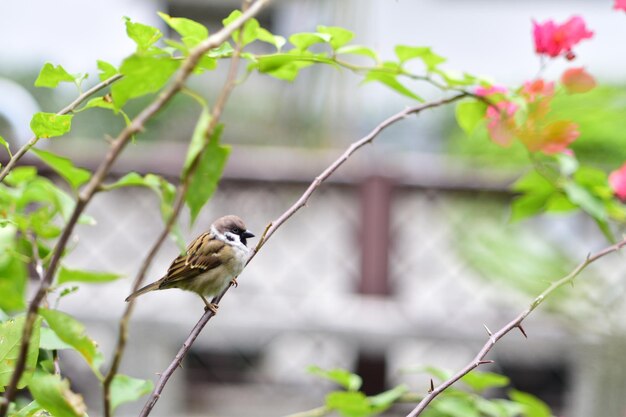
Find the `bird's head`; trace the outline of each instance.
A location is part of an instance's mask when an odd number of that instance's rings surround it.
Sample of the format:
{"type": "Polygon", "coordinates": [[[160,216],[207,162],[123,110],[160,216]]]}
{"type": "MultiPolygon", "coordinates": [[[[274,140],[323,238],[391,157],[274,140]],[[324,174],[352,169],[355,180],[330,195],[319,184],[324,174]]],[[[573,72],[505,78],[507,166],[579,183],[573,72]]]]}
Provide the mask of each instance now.
{"type": "Polygon", "coordinates": [[[247,245],[247,239],[256,236],[247,229],[243,221],[240,217],[233,215],[227,215],[216,220],[212,225],[216,231],[226,237],[230,241],[240,241],[243,245],[247,245]]]}

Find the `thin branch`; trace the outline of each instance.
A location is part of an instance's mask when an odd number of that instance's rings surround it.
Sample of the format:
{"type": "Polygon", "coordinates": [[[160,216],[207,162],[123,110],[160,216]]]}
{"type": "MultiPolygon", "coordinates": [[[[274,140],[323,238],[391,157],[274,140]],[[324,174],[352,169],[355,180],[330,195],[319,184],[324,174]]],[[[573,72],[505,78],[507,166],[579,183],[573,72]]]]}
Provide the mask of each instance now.
{"type": "Polygon", "coordinates": [[[419,113],[428,109],[434,108],[454,102],[468,96],[469,95],[464,92],[445,99],[421,105],[410,107],[388,118],[373,129],[369,134],[357,141],[351,144],[348,149],[313,181],[308,188],[292,207],[271,223],[264,236],[259,242],[248,262],[249,263],[263,246],[282,224],[297,212],[300,208],[304,207],[312,194],[320,185],[324,181],[331,175],[355,152],[375,139],[378,134],[391,125],[405,118],[410,115],[419,113]]]}
{"type": "MultiPolygon", "coordinates": [[[[45,275],[43,266],[43,262],[39,254],[39,246],[36,237],[34,233],[28,232],[30,233],[26,233],[26,238],[31,245],[32,255],[32,262],[34,266],[35,271],[40,281],[44,279],[45,275]]],[[[55,348],[51,351],[55,374],[60,375],[61,373],[59,357],[58,352],[55,348]]],[[[46,308],[50,307],[46,296],[41,302],[46,308]]]]}
{"type": "Polygon", "coordinates": [[[498,341],[512,330],[518,328],[526,335],[523,331],[521,325],[524,319],[528,316],[555,291],[561,287],[571,282],[589,265],[599,259],[611,253],[619,251],[622,247],[626,246],[626,237],[625,239],[598,252],[596,254],[590,255],[575,268],[572,272],[560,279],[554,282],[532,301],[530,305],[516,317],[491,336],[471,362],[447,380],[443,382],[422,399],[418,404],[406,417],[414,417],[419,416],[436,397],[464,376],[482,364],[493,362],[484,360],[485,357],[498,341]]]}
{"type": "MultiPolygon", "coordinates": [[[[166,224],[147,254],[134,280],[131,292],[138,290],[145,278],[147,272],[165,240],[171,231],[181,212],[191,181],[201,161],[202,155],[209,144],[209,139],[212,135],[218,123],[229,96],[236,84],[236,76],[242,48],[241,42],[237,42],[231,59],[228,76],[212,110],[211,119],[204,135],[205,139],[202,147],[190,164],[177,188],[176,199],[173,205],[172,212],[166,224]]],[[[104,417],[112,417],[110,388],[113,380],[119,369],[128,338],[128,328],[134,307],[135,299],[131,299],[127,304],[124,312],[119,322],[117,343],[110,368],[103,380],[103,401],[104,417]]]]}
{"type": "MultiPolygon", "coordinates": [[[[88,90],[81,94],[72,102],[55,114],[59,115],[64,115],[71,112],[86,99],[100,90],[108,86],[122,77],[122,74],[117,74],[95,85],[88,90]]],[[[32,136],[29,141],[20,148],[17,152],[13,154],[8,162],[0,173],[0,182],[4,180],[4,179],[22,157],[38,142],[39,138],[35,136],[32,136]]]]}
{"type": "MultiPolygon", "coordinates": [[[[346,151],[318,176],[314,180],[300,198],[282,215],[276,220],[269,224],[248,262],[255,256],[261,248],[280,226],[304,206],[310,197],[328,177],[347,161],[352,154],[362,147],[371,142],[386,128],[410,115],[419,113],[425,110],[445,105],[459,100],[467,96],[464,92],[457,95],[438,101],[408,108],[390,117],[378,125],[367,135],[349,146],[346,151]]],[[[169,379],[180,365],[183,359],[204,327],[214,314],[211,310],[207,310],[196,324],[170,364],[161,374],[154,389],[138,417],[147,417],[155,405],[169,379]]],[[[210,301],[215,304],[219,303],[230,287],[229,286],[210,301]]]]}
{"type": "Polygon", "coordinates": [[[55,246],[46,274],[28,308],[22,336],[19,354],[9,383],[6,389],[3,400],[0,404],[0,417],[5,417],[8,411],[9,404],[13,401],[17,391],[18,382],[25,369],[26,359],[38,307],[52,282],[59,262],[75,226],[80,216],[88,203],[97,191],[120,153],[133,135],[143,130],[146,122],[160,110],[182,89],[187,79],[192,73],[202,56],[208,51],[227,41],[231,34],[257,13],[270,0],[257,0],[249,9],[231,23],[202,42],[192,50],[177,72],[173,81],[154,101],[140,112],[112,143],[108,153],[85,187],[81,190],[74,210],[55,246]]]}

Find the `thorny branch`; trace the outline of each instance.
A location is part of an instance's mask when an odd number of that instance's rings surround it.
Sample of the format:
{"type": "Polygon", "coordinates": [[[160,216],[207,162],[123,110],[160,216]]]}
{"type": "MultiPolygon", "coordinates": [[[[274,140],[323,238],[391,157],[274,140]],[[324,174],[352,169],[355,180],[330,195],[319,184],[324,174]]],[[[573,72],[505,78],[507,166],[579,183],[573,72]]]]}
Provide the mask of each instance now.
{"type": "MultiPolygon", "coordinates": [[[[177,188],[176,199],[173,205],[172,212],[165,226],[153,244],[141,265],[132,286],[131,293],[139,289],[143,282],[146,274],[162,245],[171,231],[181,212],[192,179],[212,135],[218,123],[229,96],[236,84],[236,79],[242,44],[238,41],[232,54],[229,71],[224,85],[213,107],[211,114],[211,119],[204,134],[204,145],[196,155],[190,164],[177,188]]],[[[113,380],[119,369],[128,338],[128,328],[136,299],[131,299],[127,304],[118,326],[118,335],[117,342],[110,368],[103,380],[103,408],[105,417],[111,417],[112,413],[110,392],[113,380]]]]}
{"type": "Polygon", "coordinates": [[[108,172],[120,153],[133,135],[143,130],[146,122],[160,110],[183,88],[186,81],[204,54],[211,49],[217,47],[227,40],[235,30],[239,29],[247,20],[258,13],[270,0],[257,0],[249,9],[229,25],[212,35],[190,51],[189,56],[185,59],[171,84],[163,91],[157,97],[154,101],[140,112],[112,143],[109,151],[87,185],[81,190],[74,210],[55,246],[48,268],[40,285],[28,308],[22,335],[19,353],[12,376],[6,389],[4,397],[0,403],[0,417],[5,417],[8,411],[9,405],[15,398],[18,383],[25,369],[26,359],[37,311],[53,280],[59,261],[80,216],[91,199],[99,189],[108,172]]]}
{"type": "Polygon", "coordinates": [[[599,259],[611,253],[619,251],[622,247],[626,246],[626,238],[621,241],[602,250],[592,255],[588,255],[586,259],[579,264],[572,272],[560,279],[554,282],[532,301],[529,306],[516,317],[496,332],[489,335],[489,338],[471,362],[447,380],[443,382],[429,392],[406,417],[414,417],[419,416],[436,397],[464,376],[482,364],[494,362],[489,360],[484,359],[489,352],[499,340],[512,330],[517,328],[526,338],[526,334],[522,326],[522,322],[550,295],[559,288],[571,282],[589,265],[599,259]]]}
{"type": "MultiPolygon", "coordinates": [[[[247,263],[249,263],[271,236],[275,233],[278,228],[306,204],[311,195],[319,188],[321,184],[349,159],[352,154],[362,147],[372,142],[383,130],[397,122],[413,114],[417,114],[425,110],[442,106],[459,100],[469,95],[465,93],[461,93],[451,97],[437,101],[421,105],[410,107],[390,117],[378,125],[367,135],[350,145],[345,152],[318,176],[314,180],[298,200],[282,215],[268,225],[264,233],[247,263]]],[[[147,417],[155,405],[169,379],[179,366],[189,350],[204,327],[214,315],[211,310],[207,310],[196,324],[168,367],[162,372],[152,393],[138,417],[147,417]]],[[[218,304],[224,296],[230,287],[212,299],[211,303],[218,304]]]]}
{"type": "MultiPolygon", "coordinates": [[[[95,85],[80,95],[63,109],[56,113],[58,115],[64,115],[74,111],[82,102],[92,95],[123,77],[123,74],[117,74],[95,85]]],[[[23,156],[38,142],[39,138],[33,135],[29,141],[20,148],[17,152],[12,155],[10,159],[0,173],[0,183],[5,178],[23,156]]]]}

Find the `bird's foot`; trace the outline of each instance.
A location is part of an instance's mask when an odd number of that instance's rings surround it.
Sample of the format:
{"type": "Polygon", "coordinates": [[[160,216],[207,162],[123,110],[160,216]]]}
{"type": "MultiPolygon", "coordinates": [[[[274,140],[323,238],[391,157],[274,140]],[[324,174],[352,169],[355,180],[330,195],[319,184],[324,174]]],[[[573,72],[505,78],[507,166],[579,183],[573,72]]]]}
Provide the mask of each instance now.
{"type": "Polygon", "coordinates": [[[216,315],[218,311],[219,305],[218,305],[214,303],[208,303],[205,307],[205,312],[210,310],[214,315],[216,315]]]}
{"type": "Polygon", "coordinates": [[[238,287],[238,283],[236,279],[237,278],[233,278],[231,281],[231,286],[234,286],[236,288],[238,287]]]}

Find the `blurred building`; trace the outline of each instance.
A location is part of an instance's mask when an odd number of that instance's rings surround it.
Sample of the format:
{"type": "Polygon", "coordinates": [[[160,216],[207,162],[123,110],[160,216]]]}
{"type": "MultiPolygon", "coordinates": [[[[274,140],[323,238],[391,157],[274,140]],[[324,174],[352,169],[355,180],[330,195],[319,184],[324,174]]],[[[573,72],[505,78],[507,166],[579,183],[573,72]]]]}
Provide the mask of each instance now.
{"type": "MultiPolygon", "coordinates": [[[[308,365],[348,368],[362,375],[367,393],[375,393],[404,381],[419,393],[427,391],[430,377],[418,369],[426,364],[456,370],[474,356],[487,338],[483,325],[495,330],[513,318],[546,284],[605,243],[593,223],[583,217],[541,218],[517,224],[508,223],[509,185],[517,173],[477,165],[445,154],[444,130],[451,113],[439,110],[393,127],[339,170],[302,211],[278,231],[224,299],[217,317],[209,323],[155,408],[154,415],[281,416],[321,405],[329,386],[305,372],[308,365]]],[[[380,120],[412,103],[376,85],[357,86],[361,78],[329,68],[305,71],[293,85],[255,75],[235,91],[225,116],[225,142],[236,144],[221,186],[192,229],[184,227],[188,240],[205,230],[214,218],[226,213],[238,213],[257,234],[295,202],[308,185],[347,145],[372,129],[380,120]]],[[[579,47],[580,63],[607,81],[621,80],[623,71],[611,48],[598,46],[626,36],[624,16],[611,12],[609,1],[545,2],[486,1],[279,0],[258,19],[278,35],[314,30],[317,24],[344,26],[358,33],[354,42],[369,45],[391,58],[395,44],[426,45],[449,59],[449,67],[489,76],[504,83],[519,83],[535,74],[538,66],[531,47],[531,19],[565,19],[574,14],[584,15],[597,38],[579,47]]],[[[594,265],[578,284],[526,321],[527,340],[519,332],[508,335],[489,356],[496,363],[489,369],[509,375],[515,388],[535,393],[553,407],[555,413],[575,417],[624,415],[625,362],[620,357],[623,343],[621,261],[615,256],[594,265]]],[[[201,21],[214,30],[238,1],[91,1],[62,0],[6,3],[0,34],[7,41],[0,51],[1,90],[12,94],[0,94],[0,118],[4,120],[3,136],[26,141],[28,120],[38,106],[49,111],[75,93],[68,88],[55,95],[33,91],[29,86],[45,60],[63,64],[69,71],[95,73],[96,58],[117,63],[133,49],[124,33],[122,15],[166,29],[154,12],[160,10],[201,21]],[[35,6],[41,13],[28,13],[35,6]]],[[[66,261],[70,267],[120,272],[129,277],[108,285],[82,286],[77,294],[62,299],[61,309],[82,318],[108,358],[112,353],[120,314],[134,274],[162,226],[156,197],[148,191],[132,189],[97,195],[87,211],[99,224],[77,228],[77,245],[66,261]]],[[[203,310],[202,302],[193,294],[172,290],[152,293],[139,299],[133,320],[130,344],[120,372],[139,378],[152,378],[167,366],[203,310]]],[[[132,169],[177,178],[185,153],[185,146],[199,110],[188,101],[178,100],[167,115],[151,124],[147,139],[129,148],[113,171],[118,176],[132,169]]],[[[73,137],[46,144],[88,168],[95,167],[106,144],[102,137],[117,134],[103,115],[77,122],[73,137]]],[[[77,356],[62,353],[63,364],[90,404],[92,417],[100,411],[98,384],[77,356]]],[[[149,273],[149,281],[161,277],[176,254],[175,245],[167,243],[149,273]]],[[[224,73],[222,68],[214,77],[194,81],[193,87],[214,96],[224,73]]],[[[134,415],[142,402],[120,408],[119,415],[134,415]]],[[[436,92],[426,89],[423,95],[435,97],[436,92]]],[[[555,77],[560,64],[548,70],[555,77]]]]}

